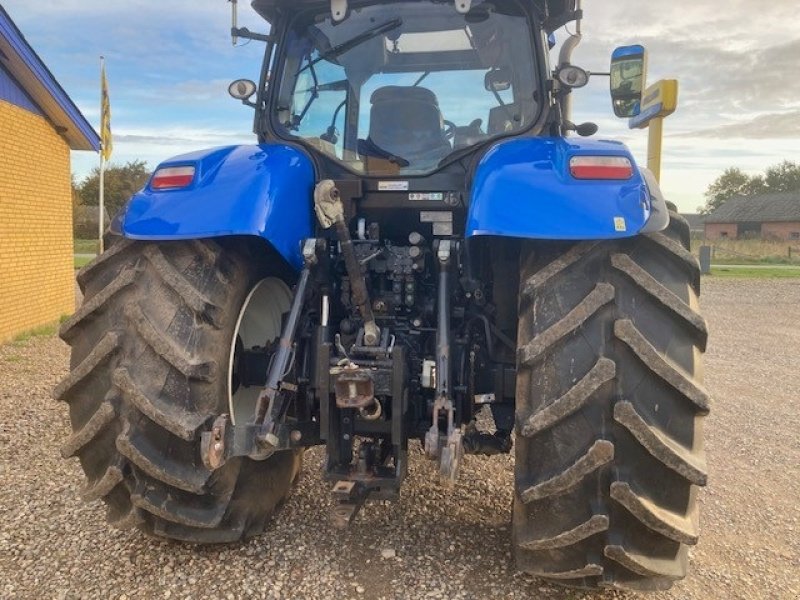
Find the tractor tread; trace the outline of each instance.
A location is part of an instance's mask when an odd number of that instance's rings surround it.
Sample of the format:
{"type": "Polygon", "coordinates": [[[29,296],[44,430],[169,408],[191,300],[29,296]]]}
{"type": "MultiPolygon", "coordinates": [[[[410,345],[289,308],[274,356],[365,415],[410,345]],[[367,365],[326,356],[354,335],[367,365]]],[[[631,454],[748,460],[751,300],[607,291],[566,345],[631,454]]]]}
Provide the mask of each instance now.
{"type": "Polygon", "coordinates": [[[123,394],[126,399],[141,413],[174,435],[186,441],[196,440],[198,430],[208,421],[208,417],[196,412],[186,410],[158,398],[151,398],[142,391],[133,380],[128,370],[124,368],[119,368],[114,371],[112,378],[114,384],[123,394]]]}
{"type": "Polygon", "coordinates": [[[520,547],[526,550],[545,550],[558,548],[562,548],[576,544],[590,537],[608,530],[609,526],[609,519],[607,515],[602,515],[598,514],[593,516],[587,521],[571,529],[553,536],[532,539],[518,542],[520,547]]]}
{"type": "Polygon", "coordinates": [[[695,454],[671,439],[657,428],[648,424],[636,410],[633,404],[629,402],[618,402],[614,408],[614,419],[632,434],[635,439],[655,458],[672,470],[696,485],[703,486],[707,484],[707,476],[705,460],[703,453],[695,454]]]}
{"type": "Polygon", "coordinates": [[[523,503],[527,504],[536,500],[563,493],[571,489],[592,473],[613,460],[614,456],[614,445],[609,440],[597,440],[590,449],[573,464],[554,477],[529,487],[521,492],[520,496],[523,503]]]}
{"type": "Polygon", "coordinates": [[[205,319],[215,327],[219,327],[218,313],[220,308],[193,286],[168,260],[160,249],[154,245],[149,245],[144,250],[144,254],[162,281],[179,296],[184,303],[199,316],[205,319]]]}
{"type": "Polygon", "coordinates": [[[627,482],[618,481],[611,484],[611,498],[615,500],[643,524],[650,529],[676,542],[691,545],[695,545],[698,541],[698,531],[696,515],[696,505],[685,515],[678,514],[635,492],[627,482]]]}
{"type": "Polygon", "coordinates": [[[136,269],[127,267],[108,285],[94,296],[84,302],[80,308],[68,319],[60,327],[59,334],[62,339],[67,342],[71,342],[76,330],[76,326],[102,308],[116,295],[134,283],[138,273],[136,269]]]}
{"type": "Polygon", "coordinates": [[[613,267],[626,275],[635,283],[652,297],[685,321],[691,327],[695,330],[695,334],[701,342],[700,349],[705,352],[708,332],[705,320],[687,304],[640,266],[626,254],[613,254],[610,259],[613,267]]]}
{"type": "Polygon", "coordinates": [[[85,292],[86,283],[91,280],[95,273],[105,267],[107,263],[127,249],[133,242],[128,239],[123,238],[112,245],[103,253],[99,255],[77,272],[76,279],[82,292],[85,292]]]}
{"type": "Polygon", "coordinates": [[[165,360],[187,378],[210,382],[216,377],[217,365],[214,361],[204,362],[198,362],[192,361],[185,351],[178,347],[176,343],[155,327],[146,316],[138,303],[132,303],[125,308],[126,317],[133,323],[135,329],[141,338],[153,351],[157,355],[165,360]]]}
{"type": "Polygon", "coordinates": [[[214,240],[206,239],[198,240],[189,240],[189,244],[194,253],[202,258],[204,264],[209,267],[215,267],[223,253],[222,247],[216,242],[214,240]]]}
{"type": "Polygon", "coordinates": [[[591,577],[597,577],[603,575],[604,570],[602,566],[598,564],[591,564],[591,563],[581,568],[567,571],[532,571],[531,575],[538,577],[549,579],[563,580],[580,579],[591,577]]]}
{"type": "Polygon", "coordinates": [[[678,368],[667,361],[652,345],[630,320],[623,319],[615,321],[614,328],[615,336],[626,344],[641,361],[645,365],[660,378],[689,400],[704,414],[709,413],[711,400],[708,393],[698,384],[678,368]]]}
{"type": "Polygon", "coordinates": [[[179,503],[173,499],[170,493],[159,488],[149,488],[139,485],[131,496],[131,501],[134,506],[167,521],[190,527],[205,529],[211,529],[220,526],[227,509],[227,502],[218,504],[209,508],[194,507],[179,503]]]}
{"type": "Polygon", "coordinates": [[[238,457],[212,473],[200,461],[200,433],[216,416],[228,412],[226,373],[232,337],[242,303],[259,280],[286,272],[277,253],[258,256],[244,243],[234,239],[150,242],[116,239],[108,251],[78,274],[85,304],[62,326],[61,335],[71,347],[71,372],[54,390],[55,397],[67,403],[72,429],[61,450],[67,456],[78,456],[87,481],[83,495],[87,501],[100,499],[107,505],[106,520],[116,528],[134,528],[145,534],[198,543],[224,543],[259,534],[291,490],[301,465],[300,451],[279,452],[262,462],[238,457]]]}
{"type": "Polygon", "coordinates": [[[83,426],[72,434],[62,446],[60,450],[62,458],[70,458],[77,455],[84,448],[102,431],[112,423],[116,417],[116,411],[112,404],[108,401],[104,401],[83,426]]]}
{"type": "Polygon", "coordinates": [[[129,510],[120,515],[112,514],[110,510],[107,519],[109,524],[116,529],[121,530],[128,530],[144,526],[146,522],[142,509],[132,505],[129,510]]]}
{"type": "Polygon", "coordinates": [[[605,590],[617,590],[625,592],[648,592],[667,591],[674,585],[674,579],[658,578],[647,578],[636,575],[631,576],[621,576],[598,581],[598,587],[605,590]]]}
{"type": "Polygon", "coordinates": [[[197,544],[223,544],[236,542],[242,539],[245,535],[245,523],[233,524],[224,529],[220,528],[207,529],[195,527],[190,527],[163,520],[159,520],[153,529],[153,533],[158,536],[186,543],[197,544]]]}
{"type": "Polygon", "coordinates": [[[523,423],[520,429],[521,436],[531,437],[550,428],[557,423],[582,408],[599,389],[614,378],[616,374],[616,364],[611,359],[601,358],[584,378],[572,387],[563,395],[552,403],[530,415],[523,423]]]}
{"type": "Polygon", "coordinates": [[[226,287],[231,283],[230,276],[219,267],[222,265],[230,265],[224,259],[224,251],[220,244],[213,240],[209,239],[204,239],[200,240],[191,240],[189,244],[197,256],[201,257],[203,264],[209,269],[213,269],[217,279],[226,287]]]}
{"type": "Polygon", "coordinates": [[[211,474],[207,469],[193,466],[159,460],[159,451],[148,447],[146,449],[139,438],[132,438],[130,432],[130,423],[126,423],[121,434],[116,438],[116,445],[118,452],[146,474],[168,485],[200,496],[206,492],[206,485],[211,474]]]}
{"type": "Polygon", "coordinates": [[[116,465],[111,465],[106,470],[102,477],[95,482],[90,484],[82,491],[81,495],[84,501],[93,501],[98,500],[106,496],[118,485],[125,479],[120,468],[116,465]]]}
{"type": "Polygon", "coordinates": [[[97,345],[55,388],[53,392],[53,396],[56,400],[69,402],[68,394],[77,386],[89,377],[95,369],[117,351],[120,345],[120,335],[114,332],[108,332],[97,345]]]}
{"type": "Polygon", "coordinates": [[[554,277],[578,262],[595,248],[598,242],[583,242],[572,247],[542,269],[527,279],[522,288],[521,295],[523,299],[528,299],[534,296],[536,292],[554,277]]]}
{"type": "Polygon", "coordinates": [[[690,252],[686,224],[674,215],[663,233],[642,235],[624,239],[572,244],[540,241],[524,242],[520,260],[516,407],[515,482],[512,538],[517,569],[562,585],[592,589],[608,588],[639,591],[665,590],[687,573],[690,546],[698,542],[698,488],[708,480],[703,438],[703,418],[710,410],[711,400],[703,384],[702,356],[708,341],[707,325],[699,311],[699,266],[690,252]]]}
{"type": "Polygon", "coordinates": [[[567,337],[575,333],[577,329],[604,306],[613,301],[615,296],[615,289],[613,285],[606,283],[599,283],[592,292],[587,295],[584,299],[563,318],[543,332],[536,336],[519,350],[518,359],[521,364],[529,367],[537,363],[554,346],[567,337]]]}
{"type": "MultiPolygon", "coordinates": [[[[648,578],[663,578],[671,580],[677,580],[682,578],[683,574],[682,560],[671,560],[654,558],[635,552],[627,550],[623,545],[607,545],[604,550],[604,555],[634,573],[648,578]]],[[[685,554],[688,547],[684,546],[681,553],[685,554]]]]}
{"type": "Polygon", "coordinates": [[[690,251],[679,242],[662,232],[657,233],[645,234],[643,238],[651,241],[663,250],[666,250],[666,254],[672,256],[690,276],[690,282],[696,294],[700,295],[700,267],[698,261],[690,251]]]}

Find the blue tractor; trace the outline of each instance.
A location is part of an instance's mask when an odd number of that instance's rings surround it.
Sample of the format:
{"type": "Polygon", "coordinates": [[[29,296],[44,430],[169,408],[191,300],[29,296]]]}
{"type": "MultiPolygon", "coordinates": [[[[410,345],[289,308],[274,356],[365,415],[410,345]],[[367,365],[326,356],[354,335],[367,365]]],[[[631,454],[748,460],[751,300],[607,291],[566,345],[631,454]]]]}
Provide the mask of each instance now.
{"type": "MultiPolygon", "coordinates": [[[[73,432],[62,453],[78,457],[89,481],[84,496],[106,502],[110,524],[192,543],[231,542],[260,534],[297,479],[306,447],[325,446],[324,476],[335,498],[332,523],[346,527],[366,501],[398,498],[407,471],[410,441],[435,462],[444,481],[456,480],[464,454],[515,453],[513,544],[518,569],[565,585],[660,590],[686,575],[688,548],[698,541],[697,490],[706,483],[702,424],[710,403],[701,381],[707,329],[698,311],[699,267],[689,250],[689,227],[622,143],[589,139],[598,127],[570,121],[570,93],[590,76],[569,61],[581,35],[579,0],[253,0],[252,7],[272,25],[267,35],[234,26],[233,35],[266,44],[259,82],[237,80],[229,92],[254,110],[257,145],[216,148],[176,157],[158,166],[147,186],[133,197],[108,230],[108,250],[77,276],[86,299],[60,333],[72,348],[71,372],[55,393],[69,404],[73,432]],[[554,30],[575,21],[576,32],[564,42],[556,66],[550,63],[554,30]]],[[[635,45],[615,51],[610,74],[614,111],[621,117],[638,113],[644,78],[644,51],[635,45]]]]}

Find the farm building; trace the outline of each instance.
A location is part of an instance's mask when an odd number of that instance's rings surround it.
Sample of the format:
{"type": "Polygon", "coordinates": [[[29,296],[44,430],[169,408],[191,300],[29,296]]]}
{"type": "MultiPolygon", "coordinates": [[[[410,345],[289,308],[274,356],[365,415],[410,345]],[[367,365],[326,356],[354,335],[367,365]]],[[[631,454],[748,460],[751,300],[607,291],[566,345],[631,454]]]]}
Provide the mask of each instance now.
{"type": "Polygon", "coordinates": [[[4,9],[0,5],[0,343],[24,331],[55,321],[74,310],[74,269],[72,239],[72,204],[70,150],[98,151],[100,138],[32,48],[4,9]]]}
{"type": "Polygon", "coordinates": [[[685,218],[689,225],[692,236],[701,237],[704,235],[705,231],[704,225],[706,216],[701,214],[691,213],[682,213],[681,216],[685,218]]]}
{"type": "Polygon", "coordinates": [[[732,198],[708,215],[705,219],[705,235],[708,240],[750,238],[757,238],[796,241],[800,240],[800,192],[768,194],[754,197],[739,196],[732,198]]]}

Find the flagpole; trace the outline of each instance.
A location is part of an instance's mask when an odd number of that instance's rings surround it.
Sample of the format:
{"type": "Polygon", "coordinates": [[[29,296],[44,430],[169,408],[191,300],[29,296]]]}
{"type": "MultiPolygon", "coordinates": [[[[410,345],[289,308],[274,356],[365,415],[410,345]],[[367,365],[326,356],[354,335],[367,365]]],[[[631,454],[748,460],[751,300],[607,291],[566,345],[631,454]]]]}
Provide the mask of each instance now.
{"type": "MultiPolygon", "coordinates": [[[[98,227],[99,247],[99,252],[101,255],[104,251],[104,242],[103,238],[104,230],[104,181],[105,159],[105,150],[102,146],[102,141],[101,143],[99,180],[99,223],[98,227]]],[[[100,56],[101,70],[101,82],[104,75],[104,67],[105,61],[104,56],[100,56]]],[[[103,94],[101,89],[101,129],[104,110],[103,94]]]]}

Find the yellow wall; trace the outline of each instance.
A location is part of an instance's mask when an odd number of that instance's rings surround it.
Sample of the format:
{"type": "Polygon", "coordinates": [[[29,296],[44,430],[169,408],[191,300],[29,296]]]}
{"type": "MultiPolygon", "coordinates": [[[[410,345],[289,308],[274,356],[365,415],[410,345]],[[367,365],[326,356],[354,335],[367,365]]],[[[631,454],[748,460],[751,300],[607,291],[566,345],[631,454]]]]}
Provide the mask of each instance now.
{"type": "Polygon", "coordinates": [[[22,332],[53,321],[74,311],[74,275],[69,147],[47,120],[0,99],[0,344],[22,332]]]}

